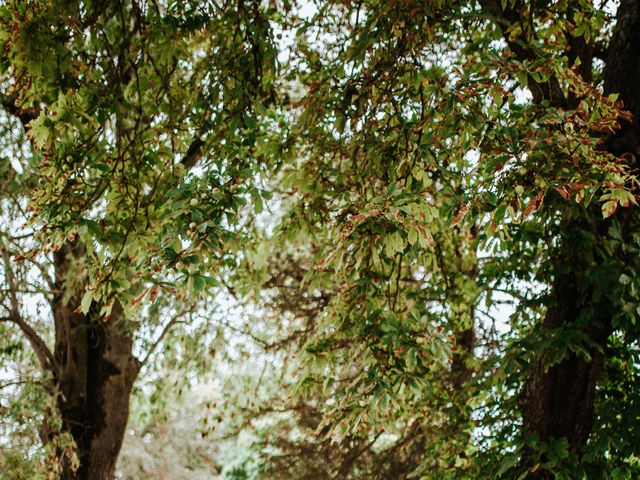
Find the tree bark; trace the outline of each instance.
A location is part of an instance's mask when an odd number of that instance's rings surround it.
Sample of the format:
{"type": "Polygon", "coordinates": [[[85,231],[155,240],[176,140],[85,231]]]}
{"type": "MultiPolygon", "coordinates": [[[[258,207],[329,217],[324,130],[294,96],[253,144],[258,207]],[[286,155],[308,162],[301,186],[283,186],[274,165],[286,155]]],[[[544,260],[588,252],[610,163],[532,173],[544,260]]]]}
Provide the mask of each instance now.
{"type": "MultiPolygon", "coordinates": [[[[598,237],[589,248],[581,249],[576,247],[585,241],[580,237],[587,228],[585,223],[594,218],[583,211],[581,220],[570,217],[564,225],[563,247],[554,266],[554,280],[551,291],[552,304],[548,309],[541,326],[544,337],[554,333],[567,334],[561,330],[576,331],[589,341],[579,345],[588,353],[588,357],[569,350],[561,361],[554,361],[550,356],[554,351],[545,351],[534,361],[522,394],[520,402],[524,430],[534,433],[541,441],[565,438],[574,453],[578,453],[585,444],[591,432],[596,386],[601,369],[606,342],[612,331],[611,319],[614,314],[614,306],[609,299],[596,293],[597,289],[603,287],[592,284],[588,274],[595,264],[606,260],[597,256],[598,237]]],[[[535,451],[531,449],[524,453],[529,467],[535,460],[535,451]]],[[[545,473],[539,470],[538,477],[532,475],[531,478],[544,478],[545,473]]],[[[570,207],[571,212],[575,213],[575,207],[570,207]]],[[[593,279],[598,282],[605,280],[593,279]]]]}
{"type": "Polygon", "coordinates": [[[64,246],[54,255],[55,277],[54,316],[56,334],[54,356],[59,371],[56,380],[59,390],[58,407],[62,420],[62,429],[73,437],[80,466],[74,473],[70,459],[64,458],[61,480],[111,480],[115,478],[115,467],[122,444],[128,420],[130,394],[140,366],[132,353],[132,339],[125,329],[122,307],[116,300],[109,320],[99,319],[100,305],[93,305],[86,315],[75,311],[83,296],[86,279],[79,267],[85,254],[83,246],[76,241],[64,246]]]}

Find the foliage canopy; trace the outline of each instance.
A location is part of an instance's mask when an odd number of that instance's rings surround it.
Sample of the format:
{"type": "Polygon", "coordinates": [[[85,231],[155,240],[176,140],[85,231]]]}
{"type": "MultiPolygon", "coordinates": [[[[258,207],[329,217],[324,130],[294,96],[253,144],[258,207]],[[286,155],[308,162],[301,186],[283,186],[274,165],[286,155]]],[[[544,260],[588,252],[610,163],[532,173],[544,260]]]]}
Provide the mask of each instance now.
{"type": "MultiPolygon", "coordinates": [[[[640,413],[638,409],[640,284],[637,192],[640,149],[640,4],[634,0],[595,2],[589,0],[363,1],[67,2],[42,0],[5,2],[0,8],[0,98],[3,108],[0,129],[0,234],[4,282],[0,321],[3,403],[2,465],[11,478],[113,479],[133,397],[151,436],[179,391],[209,380],[227,401],[204,408],[220,421],[226,434],[200,430],[220,441],[251,430],[254,439],[244,464],[215,465],[228,478],[633,478],[639,474],[640,413]],[[257,381],[252,399],[242,394],[257,381]]],[[[198,458],[221,455],[198,443],[198,458]]]]}

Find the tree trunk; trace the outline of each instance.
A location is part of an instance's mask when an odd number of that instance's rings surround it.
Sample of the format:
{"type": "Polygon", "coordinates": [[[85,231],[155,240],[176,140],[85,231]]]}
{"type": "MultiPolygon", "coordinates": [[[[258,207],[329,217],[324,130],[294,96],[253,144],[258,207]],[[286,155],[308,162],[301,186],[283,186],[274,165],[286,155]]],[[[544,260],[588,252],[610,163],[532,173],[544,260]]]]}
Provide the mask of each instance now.
{"type": "Polygon", "coordinates": [[[140,365],[132,354],[132,340],[125,330],[121,305],[117,301],[108,320],[99,319],[100,306],[94,304],[86,315],[74,311],[80,304],[86,283],[86,277],[81,267],[85,252],[81,244],[72,241],[57,252],[54,256],[56,288],[54,300],[55,340],[54,356],[58,367],[57,383],[59,390],[58,407],[62,420],[62,429],[73,436],[80,465],[74,473],[69,457],[64,460],[61,480],[112,480],[115,476],[115,469],[118,455],[121,448],[128,420],[130,393],[140,365]]]}
{"type": "MultiPolygon", "coordinates": [[[[565,336],[568,332],[577,332],[590,341],[580,343],[590,358],[569,350],[561,361],[557,362],[549,355],[557,352],[557,348],[544,352],[534,361],[520,401],[524,430],[532,432],[542,441],[565,438],[574,454],[584,446],[591,432],[596,386],[603,362],[602,354],[612,330],[613,304],[603,295],[596,292],[603,286],[590,283],[589,274],[595,265],[607,260],[597,256],[598,236],[592,248],[581,249],[577,247],[585,240],[580,238],[586,228],[583,221],[572,218],[566,222],[563,246],[554,267],[555,277],[551,292],[552,303],[542,323],[542,335],[551,336],[555,332],[565,336]]],[[[531,449],[524,454],[530,467],[534,460],[535,452],[531,449]]],[[[593,282],[605,282],[600,278],[595,278],[593,282]]],[[[544,474],[541,470],[538,475],[544,479],[544,474]]],[[[571,207],[572,213],[578,213],[571,207]]]]}
{"type": "MultiPolygon", "coordinates": [[[[574,329],[585,335],[594,345],[585,347],[591,358],[572,353],[552,365],[547,365],[548,353],[544,353],[534,362],[520,401],[524,429],[534,433],[542,441],[565,438],[573,452],[578,453],[585,445],[592,430],[596,386],[601,372],[608,339],[613,330],[612,319],[616,313],[616,305],[595,291],[603,288],[600,278],[589,278],[590,267],[615,259],[622,260],[623,252],[614,252],[607,258],[598,253],[598,242],[605,239],[612,219],[603,220],[598,211],[578,212],[578,208],[570,208],[565,218],[561,251],[555,269],[555,278],[551,292],[552,303],[542,323],[543,332],[549,332],[562,328],[574,329]],[[592,234],[596,239],[592,246],[582,250],[578,248],[581,232],[592,234]]],[[[618,8],[616,26],[607,54],[605,74],[605,93],[618,93],[625,106],[635,117],[632,123],[623,123],[621,130],[607,141],[607,150],[616,156],[625,158],[632,168],[637,168],[640,157],[640,131],[638,120],[640,113],[640,3],[636,0],[622,0],[618,8]]],[[[619,209],[613,218],[618,222],[625,238],[631,228],[631,216],[628,209],[619,209]]],[[[525,464],[531,466],[535,452],[531,450],[525,452],[525,464]]],[[[545,478],[545,473],[540,470],[527,478],[545,478]]]]}

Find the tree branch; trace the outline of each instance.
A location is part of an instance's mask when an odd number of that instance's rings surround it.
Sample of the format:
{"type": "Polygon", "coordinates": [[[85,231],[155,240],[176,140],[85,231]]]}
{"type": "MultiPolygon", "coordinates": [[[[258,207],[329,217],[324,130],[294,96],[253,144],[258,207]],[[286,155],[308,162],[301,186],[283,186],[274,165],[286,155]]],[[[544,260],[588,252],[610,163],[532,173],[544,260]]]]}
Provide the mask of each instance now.
{"type": "Polygon", "coordinates": [[[36,108],[27,109],[23,109],[16,104],[17,96],[15,93],[10,95],[0,94],[0,104],[6,112],[18,118],[25,128],[27,124],[38,117],[39,113],[36,108]]]}
{"type": "Polygon", "coordinates": [[[353,465],[358,458],[371,449],[371,448],[380,437],[383,432],[379,432],[367,443],[363,447],[349,455],[344,459],[335,474],[332,478],[334,480],[339,478],[343,478],[352,468],[353,465]]]}
{"type": "MultiPolygon", "coordinates": [[[[528,87],[536,104],[544,100],[548,100],[553,106],[562,106],[567,102],[559,83],[555,76],[550,77],[548,81],[539,83],[534,80],[531,76],[528,76],[528,87]]],[[[479,4],[491,14],[497,23],[507,27],[519,22],[523,27],[530,21],[516,8],[522,4],[519,0],[514,7],[508,6],[503,11],[500,0],[479,0],[479,4]]],[[[536,54],[532,49],[528,48],[521,42],[510,39],[506,28],[503,28],[503,37],[510,50],[514,53],[518,60],[522,62],[526,60],[532,61],[536,59],[536,54]]],[[[532,30],[534,25],[529,25],[532,30]]]]}
{"type": "Polygon", "coordinates": [[[180,163],[185,166],[186,170],[192,168],[195,164],[202,156],[202,147],[204,146],[204,142],[198,134],[188,147],[187,151],[182,159],[180,163]]]}
{"type": "Polygon", "coordinates": [[[175,324],[182,323],[186,323],[186,322],[179,320],[187,314],[192,312],[192,310],[188,310],[174,316],[169,321],[164,327],[161,332],[148,351],[145,357],[139,363],[139,369],[146,365],[153,354],[164,338],[170,330],[175,324]]]}
{"type": "Polygon", "coordinates": [[[21,316],[19,312],[19,304],[17,296],[17,288],[14,273],[10,264],[10,254],[3,244],[2,250],[5,266],[5,276],[9,292],[11,306],[10,311],[8,316],[0,318],[0,321],[13,323],[18,326],[30,343],[38,359],[41,370],[45,373],[49,372],[56,373],[56,364],[53,355],[42,338],[37,333],[21,316]]]}
{"type": "Polygon", "coordinates": [[[0,317],[0,322],[10,322],[17,325],[30,343],[38,359],[41,371],[44,373],[56,373],[55,361],[51,352],[44,341],[31,326],[27,323],[18,315],[13,314],[5,317],[0,317]]]}

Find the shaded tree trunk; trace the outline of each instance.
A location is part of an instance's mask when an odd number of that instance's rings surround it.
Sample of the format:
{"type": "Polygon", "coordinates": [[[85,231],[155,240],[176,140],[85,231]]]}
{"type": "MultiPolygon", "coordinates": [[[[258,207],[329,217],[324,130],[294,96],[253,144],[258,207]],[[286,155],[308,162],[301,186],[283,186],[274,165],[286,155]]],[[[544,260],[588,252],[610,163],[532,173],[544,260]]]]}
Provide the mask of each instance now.
{"type": "Polygon", "coordinates": [[[86,315],[74,311],[80,304],[86,282],[85,276],[77,266],[81,264],[85,251],[79,243],[73,241],[54,254],[56,288],[54,299],[55,343],[54,357],[57,365],[58,407],[62,420],[62,429],[71,434],[76,444],[76,451],[81,465],[75,473],[68,457],[63,464],[62,480],[110,480],[114,478],[117,459],[121,448],[128,420],[130,393],[139,368],[139,363],[132,354],[132,340],[124,328],[122,308],[118,301],[114,304],[111,316],[107,321],[99,318],[100,305],[93,305],[86,315]]]}
{"type": "MultiPolygon", "coordinates": [[[[568,350],[561,362],[549,357],[550,352],[544,352],[534,361],[520,401],[524,430],[535,433],[540,440],[547,442],[552,439],[566,438],[571,450],[577,453],[585,444],[591,432],[596,386],[601,370],[606,342],[612,331],[611,320],[614,314],[614,305],[605,297],[596,291],[604,286],[596,286],[589,281],[606,282],[600,278],[587,279],[596,264],[607,260],[597,256],[598,236],[589,250],[576,247],[585,241],[581,237],[585,230],[584,223],[572,217],[566,224],[566,234],[563,239],[564,246],[554,267],[555,277],[551,292],[551,304],[542,323],[542,333],[546,336],[561,331],[563,335],[570,331],[576,332],[589,341],[580,343],[589,356],[568,350]]],[[[535,451],[527,451],[528,463],[533,462],[535,451]]]]}

